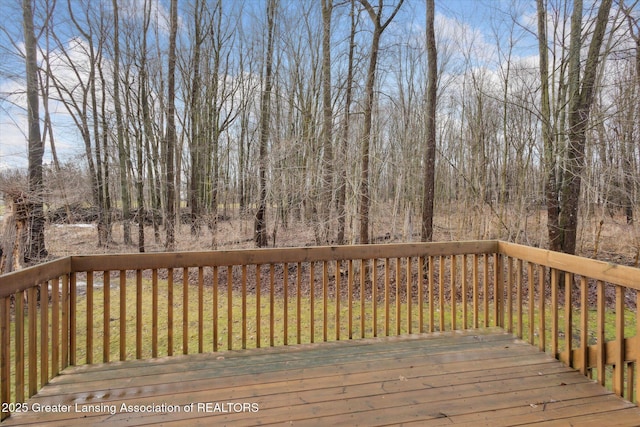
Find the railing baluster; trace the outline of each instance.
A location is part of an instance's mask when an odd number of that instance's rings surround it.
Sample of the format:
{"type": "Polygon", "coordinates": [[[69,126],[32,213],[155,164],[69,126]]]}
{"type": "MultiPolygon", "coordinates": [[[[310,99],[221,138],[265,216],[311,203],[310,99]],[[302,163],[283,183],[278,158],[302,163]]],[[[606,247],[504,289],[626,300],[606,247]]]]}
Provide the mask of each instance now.
{"type": "Polygon", "coordinates": [[[198,353],[204,353],[204,267],[200,266],[198,269],[198,353]]]}
{"type": "Polygon", "coordinates": [[[310,343],[315,343],[315,291],[314,287],[315,281],[315,263],[312,261],[310,264],[310,273],[309,277],[310,289],[310,328],[309,326],[310,343]]]}
{"type": "Polygon", "coordinates": [[[255,285],[256,293],[256,347],[259,348],[261,347],[261,294],[261,265],[257,264],[256,267],[256,281],[255,285]]]}
{"type": "Polygon", "coordinates": [[[336,340],[340,340],[340,305],[341,295],[340,286],[342,273],[341,270],[341,261],[336,259],[335,266],[336,270],[335,277],[335,285],[336,289],[335,293],[336,303],[336,312],[335,316],[336,332],[336,340]]]}
{"type": "Polygon", "coordinates": [[[503,256],[495,253],[494,258],[494,326],[504,327],[504,299],[503,256]]]}
{"type": "Polygon", "coordinates": [[[14,331],[15,340],[15,394],[17,402],[24,402],[24,337],[24,291],[20,291],[15,294],[15,333],[14,331]]]}
{"type": "Polygon", "coordinates": [[[514,277],[513,264],[514,260],[513,257],[505,257],[507,262],[507,277],[505,281],[507,289],[506,290],[506,303],[507,329],[508,333],[513,333],[513,275],[514,277]]]}
{"type": "Polygon", "coordinates": [[[401,299],[400,295],[401,275],[401,258],[395,258],[395,308],[396,330],[396,335],[400,335],[401,331],[401,323],[402,319],[401,310],[401,299]]]}
{"type": "Polygon", "coordinates": [[[390,300],[390,262],[389,258],[385,258],[384,267],[385,273],[385,295],[384,299],[385,303],[385,336],[389,336],[390,332],[390,308],[389,304],[390,300]]]}
{"type": "Polygon", "coordinates": [[[137,269],[136,272],[136,359],[141,359],[143,356],[143,326],[142,322],[143,316],[143,301],[142,270],[137,269]]]}
{"type": "Polygon", "coordinates": [[[428,261],[428,284],[429,324],[429,332],[434,332],[435,328],[435,320],[434,297],[434,275],[435,265],[434,256],[430,255],[428,261]]]}
{"type": "Polygon", "coordinates": [[[247,266],[242,264],[241,294],[242,300],[242,314],[241,312],[242,320],[242,349],[247,349],[247,286],[246,282],[247,278],[247,266]]]}
{"type": "Polygon", "coordinates": [[[158,273],[157,269],[153,269],[152,272],[152,357],[154,358],[158,357],[158,273]]]}
{"type": "Polygon", "coordinates": [[[581,360],[580,371],[583,375],[587,375],[589,363],[588,357],[589,353],[588,342],[588,317],[589,313],[588,300],[588,282],[586,277],[582,276],[580,282],[580,313],[581,317],[580,322],[581,326],[580,339],[580,350],[581,360]]]}
{"type": "Polygon", "coordinates": [[[72,271],[69,275],[69,351],[69,365],[76,365],[77,343],[77,300],[76,277],[76,273],[72,271]]]}
{"type": "Polygon", "coordinates": [[[615,342],[613,374],[614,378],[613,385],[614,392],[619,396],[623,396],[624,382],[624,375],[625,369],[624,362],[625,358],[624,351],[624,333],[625,329],[624,320],[624,315],[625,311],[624,304],[624,288],[616,285],[615,290],[616,299],[615,302],[615,332],[616,330],[615,342]]]}
{"type": "Polygon", "coordinates": [[[605,294],[604,296],[605,287],[604,282],[598,280],[597,285],[597,328],[596,332],[597,346],[597,361],[598,383],[603,386],[605,385],[605,355],[606,346],[605,339],[605,294]]]}
{"type": "Polygon", "coordinates": [[[126,271],[120,269],[119,276],[120,298],[119,307],[120,311],[119,328],[119,351],[120,361],[126,360],[126,331],[127,321],[126,314],[127,312],[126,307],[127,303],[126,290],[127,285],[126,280],[126,271]]]}
{"type": "Polygon", "coordinates": [[[288,327],[289,315],[288,311],[289,295],[288,291],[289,283],[288,279],[289,277],[288,263],[284,263],[283,268],[283,309],[284,313],[283,318],[283,330],[284,338],[283,343],[285,346],[288,345],[288,327]]]}
{"type": "Polygon", "coordinates": [[[301,312],[302,308],[301,303],[302,295],[301,297],[302,281],[302,263],[298,261],[297,266],[296,282],[297,294],[296,296],[297,300],[296,302],[297,306],[297,335],[296,339],[297,344],[301,344],[301,331],[302,327],[301,320],[301,312]]]}
{"type": "Polygon", "coordinates": [[[528,294],[529,292],[528,301],[529,329],[529,341],[530,345],[534,346],[535,322],[535,309],[534,305],[535,299],[535,287],[534,268],[533,264],[529,262],[527,265],[527,272],[528,294]]]}
{"type": "Polygon", "coordinates": [[[169,268],[167,271],[168,276],[167,281],[167,355],[172,357],[173,353],[173,340],[174,336],[173,325],[174,322],[173,317],[174,296],[173,281],[173,268],[169,268]]]}
{"type": "Polygon", "coordinates": [[[378,259],[374,257],[373,261],[372,274],[372,313],[373,337],[377,337],[378,333],[377,320],[378,322],[377,310],[378,306],[377,302],[378,298],[377,281],[378,259]]]}
{"type": "MultiPolygon", "coordinates": [[[[218,294],[219,288],[219,267],[214,265],[213,270],[212,308],[213,332],[213,351],[216,352],[218,351],[219,317],[219,298],[218,294]]],[[[256,295],[258,298],[259,292],[258,281],[256,284],[256,295]]],[[[257,326],[257,330],[258,338],[256,339],[259,348],[259,326],[257,326]]],[[[259,279],[258,272],[256,274],[259,279]]],[[[259,320],[256,324],[259,325],[259,320]]]]}
{"type": "Polygon", "coordinates": [[[473,299],[473,328],[479,328],[479,304],[478,289],[479,285],[478,266],[478,255],[473,253],[472,262],[472,283],[473,291],[472,289],[473,299]]]}
{"type": "Polygon", "coordinates": [[[411,268],[412,264],[411,261],[411,257],[407,257],[406,262],[406,289],[407,295],[406,299],[407,307],[407,333],[411,334],[413,332],[412,327],[412,272],[411,268]]]}
{"type": "Polygon", "coordinates": [[[270,298],[269,302],[270,312],[270,345],[271,347],[275,346],[275,283],[274,270],[275,266],[272,262],[270,265],[270,298]]]}
{"type": "MultiPolygon", "coordinates": [[[[425,260],[423,256],[419,256],[418,259],[417,284],[418,288],[418,306],[419,310],[418,312],[419,332],[424,334],[424,292],[423,288],[424,284],[424,262],[425,260]]],[[[374,269],[375,267],[375,259],[374,261],[374,269]]]]}
{"type": "Polygon", "coordinates": [[[438,289],[439,296],[439,331],[442,332],[445,330],[445,306],[444,285],[445,267],[444,256],[439,256],[439,291],[438,289]]]}
{"type": "Polygon", "coordinates": [[[349,259],[348,262],[348,336],[350,340],[353,339],[353,260],[349,259]]]}
{"type": "Polygon", "coordinates": [[[323,340],[324,342],[328,341],[328,263],[325,259],[323,262],[323,273],[322,277],[323,283],[323,340]]]}
{"type": "Polygon", "coordinates": [[[227,268],[227,282],[226,280],[227,288],[227,350],[233,350],[233,266],[229,265],[227,268]]]}
{"type": "MultiPolygon", "coordinates": [[[[40,383],[42,387],[49,382],[49,328],[50,324],[49,319],[49,284],[47,280],[40,285],[40,366],[40,383]]],[[[1,305],[4,301],[0,301],[1,305]]],[[[87,336],[91,334],[88,333],[87,336]]]]}
{"type": "Polygon", "coordinates": [[[60,355],[60,341],[59,337],[60,331],[60,322],[59,318],[60,314],[59,299],[60,299],[59,292],[59,278],[55,277],[51,283],[52,291],[51,324],[51,340],[52,342],[51,347],[52,351],[51,356],[51,376],[53,377],[57,376],[60,370],[59,353],[60,355]]]}
{"type": "Polygon", "coordinates": [[[538,267],[538,278],[539,300],[539,348],[542,352],[546,350],[546,313],[545,302],[546,304],[545,280],[546,270],[544,266],[540,265],[538,267]]]}
{"type": "Polygon", "coordinates": [[[522,293],[523,281],[523,261],[519,258],[516,263],[516,296],[517,318],[517,334],[518,338],[523,339],[523,297],[522,293]]]}
{"type": "Polygon", "coordinates": [[[451,309],[451,330],[453,331],[457,329],[457,303],[456,305],[457,297],[457,255],[451,255],[450,260],[450,275],[451,309]]]}
{"type": "Polygon", "coordinates": [[[189,268],[184,266],[183,270],[182,285],[182,321],[183,325],[182,332],[182,353],[185,355],[189,353],[189,285],[189,268]]]}
{"type": "Polygon", "coordinates": [[[89,270],[86,274],[86,308],[87,306],[86,315],[86,364],[93,364],[93,345],[94,333],[93,329],[94,327],[93,323],[94,309],[94,292],[93,288],[94,282],[94,272],[89,270]]]}
{"type": "Polygon", "coordinates": [[[367,261],[361,258],[360,263],[360,337],[363,338],[365,337],[365,308],[366,278],[368,267],[367,261]]]}
{"type": "Polygon", "coordinates": [[[572,301],[572,295],[573,275],[569,273],[565,273],[564,277],[565,291],[565,304],[564,302],[565,318],[565,363],[571,367],[573,366],[572,359],[572,352],[573,330],[572,322],[573,318],[572,301]]]}
{"type": "Polygon", "coordinates": [[[69,274],[63,276],[61,307],[62,312],[61,315],[61,357],[62,369],[65,369],[69,364],[69,274]]]}
{"type": "Polygon", "coordinates": [[[29,347],[28,360],[29,364],[28,371],[28,398],[37,393],[37,358],[38,354],[37,347],[37,314],[36,287],[30,287],[27,291],[28,327],[28,349],[29,347]]]}
{"type": "MultiPolygon", "coordinates": [[[[484,323],[483,325],[485,328],[489,326],[489,254],[483,254],[483,303],[484,323]]],[[[496,290],[494,284],[494,293],[496,290]]]]}
{"type": "Polygon", "coordinates": [[[552,323],[551,328],[551,353],[554,358],[558,358],[558,333],[559,329],[558,322],[558,312],[559,308],[558,303],[558,271],[555,269],[551,269],[551,319],[552,323]]]}
{"type": "Polygon", "coordinates": [[[468,318],[467,289],[467,255],[463,254],[462,258],[461,275],[461,293],[462,315],[462,329],[468,329],[468,318]]]}

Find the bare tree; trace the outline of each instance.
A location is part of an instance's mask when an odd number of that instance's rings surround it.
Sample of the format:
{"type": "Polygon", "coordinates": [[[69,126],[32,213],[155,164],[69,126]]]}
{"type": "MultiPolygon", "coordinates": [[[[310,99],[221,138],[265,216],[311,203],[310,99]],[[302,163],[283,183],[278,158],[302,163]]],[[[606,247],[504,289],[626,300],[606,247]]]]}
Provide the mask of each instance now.
{"type": "Polygon", "coordinates": [[[171,251],[175,250],[176,206],[175,162],[174,158],[177,142],[176,126],[175,121],[175,98],[176,84],[175,80],[176,64],[176,46],[178,15],[178,0],[171,0],[170,13],[170,35],[167,78],[167,90],[166,123],[165,151],[166,173],[166,237],[165,246],[166,250],[171,251]]]}
{"type": "Polygon", "coordinates": [[[421,237],[422,241],[432,241],[433,237],[433,220],[435,188],[435,167],[436,145],[436,120],[437,86],[438,75],[437,66],[437,53],[435,35],[435,11],[434,0],[426,0],[427,5],[426,9],[427,17],[426,32],[428,71],[428,78],[426,109],[426,147],[423,166],[424,170],[424,186],[422,216],[422,229],[421,237]]]}
{"type": "Polygon", "coordinates": [[[600,5],[585,64],[584,74],[581,78],[581,66],[580,53],[582,46],[582,0],[574,0],[574,7],[571,22],[571,36],[569,54],[569,68],[568,83],[569,99],[568,122],[568,147],[567,151],[565,177],[562,185],[560,199],[560,209],[558,221],[560,233],[560,249],[567,253],[575,254],[578,222],[578,211],[580,196],[582,173],[584,165],[586,134],[594,92],[594,85],[597,75],[597,68],[600,61],[601,47],[604,37],[612,2],[612,0],[604,0],[600,5]]]}
{"type": "Polygon", "coordinates": [[[397,3],[390,16],[383,22],[382,17],[384,6],[383,0],[379,0],[377,8],[373,7],[368,0],[359,0],[368,14],[374,26],[365,88],[365,98],[363,132],[361,142],[361,169],[359,218],[360,216],[360,243],[364,244],[369,243],[369,222],[370,200],[369,176],[370,174],[370,150],[372,135],[372,121],[374,101],[374,86],[376,79],[376,71],[378,60],[380,41],[382,34],[399,11],[402,5],[404,0],[401,0],[397,3]]]}
{"type": "Polygon", "coordinates": [[[25,248],[26,252],[24,258],[27,263],[35,262],[46,257],[47,253],[45,242],[44,228],[45,222],[43,207],[43,167],[44,143],[41,136],[39,110],[38,70],[37,55],[37,42],[34,27],[34,14],[31,0],[23,0],[23,26],[25,42],[26,86],[28,117],[28,213],[28,244],[25,248]]]}
{"type": "Polygon", "coordinates": [[[270,128],[270,105],[272,85],[272,75],[274,44],[275,20],[277,12],[278,0],[268,0],[267,7],[267,41],[261,105],[260,110],[260,135],[259,158],[259,202],[258,209],[255,216],[254,233],[254,239],[257,247],[266,247],[268,242],[266,224],[267,194],[267,177],[268,147],[270,128]]]}

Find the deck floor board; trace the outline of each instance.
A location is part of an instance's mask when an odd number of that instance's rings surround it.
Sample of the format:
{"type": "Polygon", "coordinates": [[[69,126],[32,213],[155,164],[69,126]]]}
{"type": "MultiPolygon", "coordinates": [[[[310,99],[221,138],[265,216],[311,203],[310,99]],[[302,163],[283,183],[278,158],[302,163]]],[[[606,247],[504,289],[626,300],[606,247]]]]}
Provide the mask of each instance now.
{"type": "Polygon", "coordinates": [[[33,425],[43,426],[102,425],[292,425],[475,425],[505,426],[516,425],[640,425],[640,408],[614,395],[582,375],[498,328],[450,333],[415,335],[255,349],[68,368],[28,402],[32,409],[48,404],[70,408],[70,412],[39,411],[15,414],[3,422],[2,426],[33,425]],[[130,412],[121,410],[123,405],[174,405],[178,411],[130,412]],[[106,411],[101,413],[76,411],[98,407],[106,411]],[[257,411],[235,411],[252,404],[257,411]],[[184,409],[192,404],[194,409],[189,413],[184,409]]]}

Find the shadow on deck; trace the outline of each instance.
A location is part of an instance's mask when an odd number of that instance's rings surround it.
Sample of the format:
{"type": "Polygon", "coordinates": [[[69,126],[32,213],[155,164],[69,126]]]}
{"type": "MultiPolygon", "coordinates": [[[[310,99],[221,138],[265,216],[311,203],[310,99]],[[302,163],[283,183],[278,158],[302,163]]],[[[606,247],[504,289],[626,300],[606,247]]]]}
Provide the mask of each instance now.
{"type": "Polygon", "coordinates": [[[569,425],[620,425],[634,426],[640,424],[640,409],[532,346],[497,328],[320,343],[111,363],[67,368],[27,402],[28,413],[15,413],[2,425],[144,425],[149,424],[178,425],[266,425],[270,424],[315,425],[382,425],[414,423],[421,426],[463,424],[497,426],[554,423],[569,425]]]}

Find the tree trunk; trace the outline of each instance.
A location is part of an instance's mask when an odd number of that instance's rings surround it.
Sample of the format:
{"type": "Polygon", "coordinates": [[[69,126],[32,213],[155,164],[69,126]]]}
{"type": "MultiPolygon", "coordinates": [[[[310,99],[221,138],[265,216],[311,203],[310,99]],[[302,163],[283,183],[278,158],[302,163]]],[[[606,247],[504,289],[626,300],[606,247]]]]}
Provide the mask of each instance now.
{"type": "Polygon", "coordinates": [[[322,194],[320,198],[320,234],[321,244],[327,244],[329,240],[331,205],[333,181],[333,153],[332,149],[333,137],[333,115],[331,103],[331,20],[333,5],[333,0],[322,0],[323,37],[322,42],[323,56],[322,60],[323,112],[322,142],[323,148],[323,164],[322,187],[322,194]]]}
{"type": "Polygon", "coordinates": [[[572,16],[569,67],[569,79],[568,148],[567,152],[565,176],[561,190],[559,224],[561,235],[561,250],[566,253],[574,254],[576,249],[578,218],[582,172],[584,167],[585,155],[586,132],[594,93],[594,84],[596,80],[601,46],[603,41],[612,0],[604,0],[600,6],[585,65],[584,76],[580,79],[580,55],[582,35],[582,0],[575,0],[572,16]]]}
{"type": "Polygon", "coordinates": [[[167,122],[166,139],[166,184],[167,188],[166,193],[166,236],[165,249],[169,251],[174,251],[176,247],[175,239],[176,215],[175,163],[174,158],[177,142],[175,119],[175,82],[176,60],[176,43],[178,14],[177,5],[177,0],[171,0],[170,13],[170,36],[168,66],[168,84],[166,118],[167,122]]]}
{"type": "Polygon", "coordinates": [[[27,87],[26,91],[28,116],[28,194],[28,243],[25,249],[24,259],[26,263],[36,262],[47,256],[44,232],[45,221],[43,207],[43,167],[44,145],[41,135],[39,120],[37,45],[33,19],[34,15],[31,0],[23,0],[23,26],[25,42],[25,54],[27,87]]]}
{"type": "Polygon", "coordinates": [[[424,170],[424,189],[423,200],[421,240],[424,242],[433,240],[433,224],[435,181],[436,130],[437,79],[437,55],[434,26],[435,14],[434,0],[427,0],[427,35],[426,35],[428,62],[428,84],[427,89],[426,122],[426,146],[424,162],[423,166],[424,170]]]}
{"type": "Polygon", "coordinates": [[[545,193],[547,208],[547,225],[549,245],[550,250],[558,251],[561,247],[560,242],[560,233],[558,221],[559,211],[556,177],[556,157],[553,130],[552,131],[549,89],[548,49],[546,32],[547,30],[546,26],[547,18],[544,0],[537,0],[538,37],[539,43],[540,70],[541,92],[541,109],[542,135],[544,150],[544,162],[546,182],[545,187],[545,193]]]}
{"type": "Polygon", "coordinates": [[[337,204],[338,228],[336,242],[339,246],[345,243],[346,207],[347,171],[348,166],[347,157],[350,126],[350,110],[352,98],[355,39],[356,28],[355,7],[355,0],[351,0],[351,8],[350,12],[351,24],[349,39],[348,67],[345,94],[345,106],[344,121],[341,140],[341,153],[342,163],[338,186],[336,206],[337,204]]]}
{"type": "Polygon", "coordinates": [[[272,68],[274,45],[274,40],[275,20],[277,4],[277,0],[269,0],[267,6],[267,49],[265,61],[264,81],[264,85],[261,102],[260,125],[259,170],[259,205],[255,216],[254,233],[254,239],[257,247],[265,247],[268,243],[266,224],[267,192],[267,164],[268,160],[267,155],[270,126],[270,100],[272,84],[272,68]]]}
{"type": "Polygon", "coordinates": [[[366,10],[370,17],[374,25],[367,76],[365,87],[365,97],[363,135],[361,141],[361,169],[360,192],[360,244],[368,244],[369,242],[370,182],[369,176],[370,172],[370,150],[372,135],[372,121],[374,98],[375,73],[378,59],[380,39],[382,34],[399,10],[404,0],[399,1],[390,17],[383,24],[381,20],[383,9],[383,0],[380,0],[376,11],[367,0],[360,0],[360,2],[366,10]]]}

